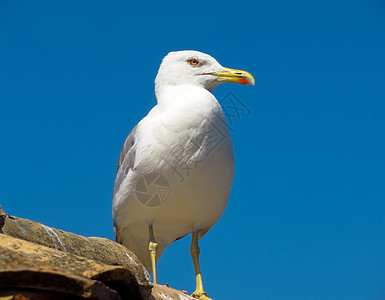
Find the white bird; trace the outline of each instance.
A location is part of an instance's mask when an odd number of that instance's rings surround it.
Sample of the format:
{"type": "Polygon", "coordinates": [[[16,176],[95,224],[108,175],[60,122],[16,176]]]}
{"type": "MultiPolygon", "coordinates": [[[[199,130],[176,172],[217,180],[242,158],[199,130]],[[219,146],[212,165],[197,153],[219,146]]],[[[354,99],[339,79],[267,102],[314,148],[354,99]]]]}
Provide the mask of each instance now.
{"type": "Polygon", "coordinates": [[[228,202],[234,173],[234,162],[233,147],[222,108],[211,92],[219,84],[229,82],[254,85],[254,79],[250,73],[222,67],[212,56],[196,51],[180,51],[169,53],[163,60],[155,80],[155,90],[157,104],[135,127],[126,139],[119,158],[113,196],[113,216],[116,241],[127,247],[135,253],[150,273],[153,272],[153,281],[157,283],[156,263],[167,246],[178,239],[192,232],[191,252],[196,274],[196,289],[192,296],[202,299],[209,299],[204,291],[198,257],[200,252],[198,242],[220,218],[228,202]]]}

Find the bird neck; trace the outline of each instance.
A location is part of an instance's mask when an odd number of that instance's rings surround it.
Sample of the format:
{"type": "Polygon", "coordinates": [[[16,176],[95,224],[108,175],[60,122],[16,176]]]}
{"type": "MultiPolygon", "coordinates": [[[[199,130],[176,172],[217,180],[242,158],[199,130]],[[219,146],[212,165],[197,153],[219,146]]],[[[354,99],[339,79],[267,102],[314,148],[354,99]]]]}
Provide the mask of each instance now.
{"type": "Polygon", "coordinates": [[[177,105],[179,104],[184,105],[190,103],[195,105],[199,105],[201,101],[216,101],[216,100],[212,93],[208,90],[202,87],[193,85],[159,85],[155,87],[155,92],[158,104],[163,105],[177,105]]]}

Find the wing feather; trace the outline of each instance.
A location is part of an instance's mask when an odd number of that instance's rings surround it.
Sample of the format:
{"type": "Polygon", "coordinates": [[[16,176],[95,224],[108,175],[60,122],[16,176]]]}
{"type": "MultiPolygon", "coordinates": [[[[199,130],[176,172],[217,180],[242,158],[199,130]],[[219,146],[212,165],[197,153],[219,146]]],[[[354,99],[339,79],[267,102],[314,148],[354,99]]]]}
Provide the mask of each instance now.
{"type": "Polygon", "coordinates": [[[134,168],[135,159],[136,153],[136,144],[135,146],[136,138],[136,134],[138,125],[136,125],[126,139],[124,144],[118,161],[117,168],[117,175],[115,180],[114,189],[113,193],[114,197],[119,190],[121,184],[126,176],[130,170],[134,168]]]}

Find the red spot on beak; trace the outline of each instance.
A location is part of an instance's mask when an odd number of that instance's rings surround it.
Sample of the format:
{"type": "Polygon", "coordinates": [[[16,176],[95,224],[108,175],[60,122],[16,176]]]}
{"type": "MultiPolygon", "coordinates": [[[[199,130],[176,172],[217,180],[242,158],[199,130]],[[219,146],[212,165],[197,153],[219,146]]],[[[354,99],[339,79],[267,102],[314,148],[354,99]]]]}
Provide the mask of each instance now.
{"type": "Polygon", "coordinates": [[[238,81],[239,84],[245,85],[250,84],[248,79],[246,78],[239,78],[238,81]]]}

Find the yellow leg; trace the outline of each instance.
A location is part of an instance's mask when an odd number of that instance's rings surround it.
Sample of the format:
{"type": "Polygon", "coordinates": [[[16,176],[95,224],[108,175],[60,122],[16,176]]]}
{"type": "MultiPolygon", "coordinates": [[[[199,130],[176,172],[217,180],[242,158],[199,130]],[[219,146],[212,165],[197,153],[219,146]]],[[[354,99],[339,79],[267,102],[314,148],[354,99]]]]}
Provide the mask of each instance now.
{"type": "Polygon", "coordinates": [[[203,288],[203,285],[201,273],[199,261],[200,247],[199,249],[198,238],[198,231],[196,231],[192,233],[192,240],[190,250],[191,250],[191,254],[194,264],[195,271],[196,277],[196,289],[192,296],[199,299],[206,300],[213,300],[209,298],[208,298],[206,293],[203,288]]]}
{"type": "Polygon", "coordinates": [[[153,228],[152,223],[149,227],[149,248],[151,259],[153,275],[153,282],[156,283],[157,283],[157,279],[156,262],[156,254],[158,247],[158,245],[154,237],[153,228]]]}

